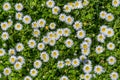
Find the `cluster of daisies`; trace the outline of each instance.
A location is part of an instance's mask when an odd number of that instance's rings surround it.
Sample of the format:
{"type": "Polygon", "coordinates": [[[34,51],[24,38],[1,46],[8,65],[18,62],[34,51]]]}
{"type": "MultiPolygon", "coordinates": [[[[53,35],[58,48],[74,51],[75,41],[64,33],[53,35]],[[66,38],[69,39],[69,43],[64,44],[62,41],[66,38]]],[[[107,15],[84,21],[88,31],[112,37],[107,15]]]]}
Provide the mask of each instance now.
{"type": "MultiPolygon", "coordinates": [[[[45,52],[46,44],[47,46],[49,45],[50,47],[55,46],[56,42],[62,37],[66,37],[67,39],[64,41],[63,42],[67,49],[72,48],[70,47],[74,46],[74,41],[71,39],[69,37],[72,32],[71,33],[71,29],[67,28],[58,28],[56,29],[57,24],[55,22],[51,22],[47,27],[46,23],[47,24],[45,19],[41,18],[35,21],[32,21],[32,19],[30,15],[25,15],[21,12],[24,8],[22,4],[23,3],[16,3],[15,6],[14,5],[16,11],[15,18],[17,22],[14,24],[13,23],[12,19],[8,19],[8,21],[2,22],[1,23],[1,28],[3,32],[2,31],[1,39],[5,41],[9,39],[9,32],[8,34],[7,30],[14,25],[14,27],[14,28],[16,31],[20,31],[23,29],[23,25],[21,22],[21,20],[24,24],[29,25],[31,25],[32,31],[32,36],[36,38],[39,38],[41,35],[40,28],[48,28],[52,31],[46,33],[44,36],[42,36],[41,40],[42,41],[37,43],[37,40],[33,39],[28,40],[28,42],[27,43],[29,48],[34,49],[32,48],[37,48],[40,53],[40,59],[35,60],[33,63],[33,68],[29,70],[29,75],[25,76],[24,79],[25,80],[31,80],[38,75],[38,69],[42,67],[43,62],[48,62],[50,58],[57,59],[59,56],[59,50],[56,49],[52,50],[51,51],[49,55],[47,52],[46,50],[45,52]]],[[[71,66],[75,68],[80,66],[83,65],[82,71],[85,73],[80,75],[80,79],[89,80],[93,77],[95,77],[96,74],[99,75],[105,72],[105,69],[100,65],[99,64],[94,66],[93,67],[92,62],[88,57],[90,53],[91,48],[92,40],[90,37],[86,37],[86,31],[82,29],[83,25],[81,21],[74,21],[74,17],[71,17],[73,16],[66,14],[69,13],[75,9],[81,9],[89,4],[89,1],[87,0],[79,0],[65,4],[63,7],[63,12],[61,13],[60,14],[61,10],[59,6],[55,6],[55,4],[54,0],[47,0],[46,2],[46,6],[51,9],[52,9],[52,14],[57,15],[59,16],[59,20],[71,26],[76,32],[75,38],[76,36],[78,39],[79,40],[83,40],[81,44],[78,46],[80,46],[81,54],[80,56],[72,59],[67,58],[64,60],[59,60],[57,63],[57,68],[60,69],[64,68],[64,66],[71,66]],[[91,72],[94,71],[94,74],[91,72]]],[[[15,44],[17,45],[13,48],[11,48],[8,50],[9,56],[9,61],[12,65],[13,64],[15,70],[20,70],[25,63],[25,58],[22,56],[16,56],[16,54],[23,51],[24,49],[24,44],[20,42],[18,43],[15,44]]],[[[97,41],[101,43],[105,43],[105,39],[108,37],[109,38],[114,36],[114,30],[110,27],[106,25],[102,25],[101,27],[100,25],[100,32],[97,36],[97,41]]],[[[112,13],[108,13],[105,11],[101,11],[100,13],[100,17],[101,19],[105,19],[106,21],[110,22],[114,20],[114,17],[112,13]]],[[[113,56],[109,56],[106,61],[107,61],[109,65],[114,65],[116,62],[116,58],[113,56]]],[[[103,46],[99,45],[95,48],[95,52],[98,54],[99,54],[105,51],[105,49],[103,46]]],[[[10,75],[12,71],[13,70],[9,67],[6,67],[5,69],[4,67],[3,74],[6,76],[10,75]]],[[[7,2],[3,4],[3,10],[5,11],[9,11],[11,8],[11,4],[7,2]]],[[[119,77],[117,72],[113,72],[110,74],[110,78],[113,80],[117,80],[118,78],[119,77]]],[[[106,47],[107,47],[108,50],[113,50],[115,49],[115,45],[113,42],[109,42],[106,47]]],[[[111,4],[115,7],[119,6],[120,2],[119,0],[113,0],[111,4]]],[[[0,57],[4,56],[7,52],[2,48],[0,48],[0,57]]],[[[60,77],[60,80],[69,80],[69,77],[65,75],[64,75],[60,77]]],[[[0,78],[2,76],[1,72],[0,74],[0,78]]]]}

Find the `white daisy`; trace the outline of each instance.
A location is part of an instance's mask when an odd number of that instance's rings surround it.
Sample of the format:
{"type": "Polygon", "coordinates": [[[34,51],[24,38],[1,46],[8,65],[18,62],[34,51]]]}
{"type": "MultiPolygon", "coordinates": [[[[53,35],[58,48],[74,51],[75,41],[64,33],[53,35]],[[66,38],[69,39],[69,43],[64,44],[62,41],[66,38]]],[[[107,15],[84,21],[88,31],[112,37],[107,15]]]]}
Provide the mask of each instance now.
{"type": "Polygon", "coordinates": [[[82,6],[86,6],[90,3],[89,2],[88,0],[84,0],[82,4],[84,5],[82,6]]]}
{"type": "Polygon", "coordinates": [[[103,52],[104,50],[104,48],[102,46],[98,45],[95,50],[96,53],[99,54],[103,52]]]}
{"type": "Polygon", "coordinates": [[[38,44],[37,46],[38,50],[42,51],[45,47],[44,43],[38,43],[38,44]]]}
{"type": "Polygon", "coordinates": [[[30,75],[33,77],[37,76],[38,72],[37,70],[33,68],[33,69],[30,70],[30,75]]]}
{"type": "Polygon", "coordinates": [[[100,27],[100,33],[104,34],[105,36],[106,34],[106,33],[108,26],[104,25],[103,25],[101,26],[100,27]]]}
{"type": "Polygon", "coordinates": [[[51,53],[51,57],[57,59],[59,55],[59,51],[57,50],[53,50],[51,53]]]}
{"type": "Polygon", "coordinates": [[[42,61],[38,60],[36,60],[33,65],[35,65],[33,66],[37,69],[41,68],[42,64],[42,61]]]}
{"type": "Polygon", "coordinates": [[[65,65],[70,66],[71,64],[71,60],[67,58],[65,61],[65,65]]]}
{"type": "Polygon", "coordinates": [[[80,48],[83,49],[89,49],[90,46],[89,46],[87,42],[83,42],[80,44],[80,48]]]}
{"type": "Polygon", "coordinates": [[[63,11],[67,13],[71,12],[71,7],[68,5],[64,5],[63,10],[65,10],[63,11]]]}
{"type": "Polygon", "coordinates": [[[11,6],[9,2],[7,2],[3,4],[3,10],[6,11],[10,10],[11,8],[11,6]]]}
{"type": "Polygon", "coordinates": [[[53,22],[51,24],[50,22],[49,28],[52,30],[56,28],[56,24],[57,23],[53,22]]]}
{"type": "Polygon", "coordinates": [[[88,56],[90,53],[90,49],[82,49],[81,51],[83,52],[80,52],[84,55],[88,56]]]}
{"type": "Polygon", "coordinates": [[[3,74],[6,76],[10,75],[12,71],[11,72],[11,68],[7,67],[5,68],[4,69],[3,74]]]}
{"type": "Polygon", "coordinates": [[[46,36],[45,35],[42,39],[42,41],[44,44],[48,44],[50,39],[46,36]]]}
{"type": "Polygon", "coordinates": [[[56,40],[54,39],[50,39],[49,44],[50,46],[54,46],[56,44],[56,40]]]}
{"type": "Polygon", "coordinates": [[[64,28],[63,31],[63,36],[68,37],[70,35],[71,31],[69,28],[64,28]]]}
{"type": "Polygon", "coordinates": [[[110,72],[110,76],[111,80],[118,80],[119,78],[119,77],[118,73],[113,71],[111,74],[110,72]]]}
{"type": "Polygon", "coordinates": [[[56,33],[60,36],[64,35],[63,34],[63,29],[59,29],[61,28],[57,29],[57,32],[56,33]]]}
{"type": "Polygon", "coordinates": [[[88,43],[90,46],[92,42],[91,38],[87,37],[83,39],[85,40],[84,41],[88,43]]]}
{"type": "Polygon", "coordinates": [[[114,7],[118,7],[120,5],[120,1],[118,0],[112,0],[112,6],[114,7]]]}
{"type": "Polygon", "coordinates": [[[20,62],[16,62],[14,65],[14,69],[16,70],[20,70],[22,68],[22,64],[20,62]]]}
{"type": "Polygon", "coordinates": [[[63,68],[64,66],[64,62],[62,61],[58,61],[57,66],[57,68],[63,68]]]}
{"type": "Polygon", "coordinates": [[[66,15],[63,13],[62,12],[59,16],[59,20],[63,22],[64,21],[66,20],[66,15]]]}
{"type": "Polygon", "coordinates": [[[12,64],[14,64],[16,60],[16,56],[12,55],[14,56],[12,56],[9,58],[9,62],[12,64]]]}
{"type": "Polygon", "coordinates": [[[60,11],[60,7],[56,6],[55,5],[52,9],[52,14],[58,15],[60,11]]]}
{"type": "Polygon", "coordinates": [[[59,33],[58,35],[57,32],[55,32],[54,37],[55,35],[55,40],[58,40],[60,37],[59,33]]]}
{"type": "Polygon", "coordinates": [[[33,79],[29,76],[27,76],[23,78],[25,79],[23,80],[31,80],[33,79]]]}
{"type": "Polygon", "coordinates": [[[82,22],[78,21],[76,21],[75,23],[74,21],[73,28],[76,30],[78,30],[82,28],[82,22]]]}
{"type": "Polygon", "coordinates": [[[70,16],[66,16],[65,22],[67,23],[65,24],[72,25],[74,21],[74,18],[70,16]]]}
{"type": "Polygon", "coordinates": [[[87,59],[88,58],[84,55],[82,55],[79,57],[80,61],[83,61],[87,59]]]}
{"type": "Polygon", "coordinates": [[[8,28],[12,26],[13,25],[13,21],[10,19],[8,19],[7,25],[8,23],[8,28]]]}
{"type": "Polygon", "coordinates": [[[8,50],[8,54],[11,55],[15,55],[16,53],[15,49],[13,48],[12,48],[8,50]]]}
{"type": "Polygon", "coordinates": [[[38,23],[35,21],[33,22],[32,23],[32,28],[36,29],[37,28],[39,27],[38,23]]]}
{"type": "Polygon", "coordinates": [[[0,49],[0,57],[5,55],[6,54],[5,49],[1,48],[0,49]]]}
{"type": "Polygon", "coordinates": [[[101,11],[100,14],[100,18],[105,19],[107,14],[107,12],[105,11],[101,11]]]}
{"type": "Polygon", "coordinates": [[[49,60],[49,56],[46,52],[42,52],[40,55],[40,57],[43,61],[44,62],[48,62],[49,60]]]}
{"type": "Polygon", "coordinates": [[[76,1],[75,0],[74,7],[75,9],[79,9],[83,8],[82,1],[78,1],[80,0],[76,1]]]}
{"type": "Polygon", "coordinates": [[[23,10],[23,6],[22,3],[16,3],[15,6],[15,10],[18,11],[22,11],[23,10]]]}
{"type": "Polygon", "coordinates": [[[92,75],[87,73],[87,74],[84,75],[84,80],[91,80],[92,76],[92,75]]]}
{"type": "Polygon", "coordinates": [[[71,63],[73,66],[74,67],[78,67],[80,64],[80,60],[78,58],[74,58],[76,59],[73,59],[71,63]]]}
{"type": "Polygon", "coordinates": [[[107,60],[109,65],[114,65],[116,62],[116,58],[113,56],[109,56],[107,60]]]}
{"type": "Polygon", "coordinates": [[[16,23],[14,27],[16,31],[17,30],[20,31],[21,29],[22,31],[23,25],[20,23],[16,23]]]}
{"type": "Polygon", "coordinates": [[[54,32],[49,32],[48,31],[47,36],[49,39],[54,39],[55,37],[54,36],[54,32]]]}
{"type": "Polygon", "coordinates": [[[17,43],[15,49],[16,47],[16,51],[19,52],[23,51],[24,47],[25,46],[21,43],[17,43]]]}
{"type": "Polygon", "coordinates": [[[115,44],[111,42],[110,41],[107,45],[107,49],[110,50],[114,50],[115,48],[115,44]]]}
{"type": "Polygon", "coordinates": [[[33,36],[35,37],[39,37],[40,35],[40,30],[38,29],[34,29],[32,33],[33,36]]]}
{"type": "Polygon", "coordinates": [[[32,16],[26,15],[24,16],[22,21],[26,24],[30,24],[32,20],[31,17],[32,16]]]}
{"type": "Polygon", "coordinates": [[[21,63],[22,64],[26,63],[25,62],[25,61],[24,57],[20,56],[18,56],[17,59],[17,61],[21,63]]]}
{"type": "Polygon", "coordinates": [[[107,13],[106,18],[105,16],[106,21],[110,22],[114,20],[114,18],[113,14],[109,13],[107,13]]]}
{"type": "Polygon", "coordinates": [[[1,22],[1,29],[5,31],[6,30],[8,29],[8,23],[6,22],[1,22]]]}
{"type": "Polygon", "coordinates": [[[52,8],[56,5],[55,4],[54,0],[48,0],[46,3],[46,4],[48,8],[52,8]]]}
{"type": "Polygon", "coordinates": [[[41,28],[45,27],[46,23],[45,19],[42,19],[42,18],[37,21],[39,27],[41,28]]]}
{"type": "Polygon", "coordinates": [[[78,39],[82,39],[86,36],[86,32],[85,31],[81,29],[82,30],[77,31],[76,37],[77,35],[78,39]]]}
{"type": "Polygon", "coordinates": [[[1,36],[2,40],[8,40],[9,39],[9,35],[8,32],[3,32],[1,36]]]}
{"type": "Polygon", "coordinates": [[[85,73],[90,73],[92,70],[92,66],[88,64],[85,64],[83,67],[84,74],[85,73]]]}
{"type": "Polygon", "coordinates": [[[36,45],[36,41],[32,39],[31,38],[28,42],[28,46],[31,48],[34,48],[36,45]]]}
{"type": "Polygon", "coordinates": [[[21,12],[17,12],[15,15],[16,20],[22,20],[23,16],[23,13],[21,12]]]}
{"type": "Polygon", "coordinates": [[[104,36],[106,35],[104,35],[100,33],[100,34],[97,35],[97,41],[103,43],[104,43],[106,37],[104,36]]]}
{"type": "Polygon", "coordinates": [[[69,48],[71,48],[72,47],[74,43],[73,40],[68,38],[65,42],[65,46],[69,48]]]}
{"type": "Polygon", "coordinates": [[[69,80],[67,76],[63,75],[60,79],[61,80],[69,80]]]}
{"type": "Polygon", "coordinates": [[[94,67],[94,71],[95,73],[100,75],[103,71],[104,73],[103,68],[103,67],[99,65],[97,65],[94,67]]]}
{"type": "Polygon", "coordinates": [[[111,37],[114,36],[114,30],[111,28],[107,28],[107,29],[106,33],[107,37],[111,37]]]}

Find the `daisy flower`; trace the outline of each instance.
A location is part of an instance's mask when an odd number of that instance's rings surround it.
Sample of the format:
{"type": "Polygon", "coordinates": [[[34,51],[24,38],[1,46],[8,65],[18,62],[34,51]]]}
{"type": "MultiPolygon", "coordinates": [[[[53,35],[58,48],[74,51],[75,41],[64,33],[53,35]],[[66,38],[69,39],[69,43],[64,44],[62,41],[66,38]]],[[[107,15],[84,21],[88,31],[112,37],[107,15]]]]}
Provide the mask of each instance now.
{"type": "Polygon", "coordinates": [[[52,30],[56,28],[56,23],[52,22],[51,24],[50,22],[49,28],[52,30]]]}
{"type": "Polygon", "coordinates": [[[64,67],[64,62],[62,61],[58,61],[57,65],[57,69],[58,67],[59,69],[64,67]]]}
{"type": "Polygon", "coordinates": [[[16,53],[15,49],[13,48],[12,48],[8,50],[8,54],[11,55],[15,55],[16,53]]]}
{"type": "Polygon", "coordinates": [[[64,5],[63,10],[65,10],[63,11],[67,13],[71,12],[71,7],[68,5],[64,5]]]}
{"type": "Polygon", "coordinates": [[[80,62],[78,58],[74,58],[76,59],[73,59],[71,63],[73,66],[74,67],[78,67],[80,64],[80,62]]]}
{"type": "Polygon", "coordinates": [[[8,23],[8,28],[12,26],[13,22],[11,19],[8,19],[7,25],[8,23]]]}
{"type": "Polygon", "coordinates": [[[69,80],[67,76],[66,77],[65,75],[61,77],[60,80],[69,80]]]}
{"type": "Polygon", "coordinates": [[[54,32],[48,32],[47,35],[48,38],[50,39],[54,39],[54,32]]]}
{"type": "Polygon", "coordinates": [[[44,43],[38,43],[38,44],[37,46],[38,50],[42,51],[45,47],[44,43]]]}
{"type": "Polygon", "coordinates": [[[8,29],[8,23],[6,22],[1,22],[1,29],[5,31],[6,30],[8,29]]]}
{"type": "Polygon", "coordinates": [[[32,28],[36,29],[37,28],[39,27],[38,23],[35,21],[33,22],[32,23],[32,28]]]}
{"type": "Polygon", "coordinates": [[[46,3],[46,4],[48,8],[52,8],[56,5],[55,4],[54,0],[48,0],[46,3]]]}
{"type": "Polygon", "coordinates": [[[3,32],[1,36],[2,40],[8,40],[9,39],[9,35],[8,32],[3,32]]]}
{"type": "Polygon", "coordinates": [[[69,28],[64,28],[63,31],[63,36],[68,37],[70,35],[71,31],[69,28]]]}
{"type": "Polygon", "coordinates": [[[84,41],[88,43],[88,45],[91,45],[92,41],[91,38],[87,37],[83,39],[85,40],[84,41]]]}
{"type": "Polygon", "coordinates": [[[114,72],[110,73],[110,76],[111,80],[116,80],[120,77],[119,76],[117,72],[114,72]]]}
{"type": "Polygon", "coordinates": [[[38,72],[37,70],[33,68],[33,69],[30,70],[30,75],[33,77],[37,76],[38,72]]]}
{"type": "Polygon", "coordinates": [[[101,19],[105,19],[107,14],[107,12],[105,11],[101,11],[100,13],[100,17],[101,19]]]}
{"type": "Polygon", "coordinates": [[[85,73],[90,73],[92,70],[92,66],[88,64],[85,64],[83,67],[84,74],[85,73]]]}
{"type": "Polygon", "coordinates": [[[12,71],[11,72],[11,68],[7,67],[5,68],[4,69],[3,74],[6,76],[10,75],[12,71]]]}
{"type": "Polygon", "coordinates": [[[64,35],[63,34],[63,29],[57,29],[57,32],[56,33],[60,36],[64,35]]]}
{"type": "Polygon", "coordinates": [[[90,53],[90,49],[82,49],[81,51],[83,52],[80,52],[84,55],[88,56],[90,53]]]}
{"type": "Polygon", "coordinates": [[[34,29],[32,33],[33,36],[35,37],[39,37],[40,35],[40,30],[38,29],[34,29]]]}
{"type": "Polygon", "coordinates": [[[71,64],[71,60],[67,58],[65,61],[65,65],[70,66],[71,64]]]}
{"type": "Polygon", "coordinates": [[[79,9],[83,8],[83,6],[82,1],[75,1],[74,6],[75,9],[79,9]]]}
{"type": "Polygon", "coordinates": [[[55,35],[55,40],[58,40],[60,37],[59,33],[58,35],[57,32],[55,32],[54,37],[55,35]]]}
{"type": "Polygon", "coordinates": [[[18,11],[22,11],[23,10],[23,6],[22,3],[16,3],[15,6],[15,10],[18,11]]]}
{"type": "Polygon", "coordinates": [[[74,21],[73,28],[76,30],[78,30],[82,28],[82,22],[78,21],[76,21],[75,23],[74,21]]]}
{"type": "Polygon", "coordinates": [[[40,55],[40,57],[43,61],[44,62],[48,62],[49,60],[49,56],[46,52],[42,52],[40,55]]]}
{"type": "Polygon", "coordinates": [[[5,55],[6,54],[5,49],[1,48],[0,49],[0,57],[5,55]]]}
{"type": "Polygon", "coordinates": [[[110,41],[107,45],[107,49],[110,50],[114,50],[115,48],[115,44],[111,42],[110,41]]]}
{"type": "Polygon", "coordinates": [[[3,4],[3,10],[6,11],[10,10],[11,8],[11,6],[9,2],[7,2],[3,4]]]}
{"type": "Polygon", "coordinates": [[[113,56],[109,56],[107,60],[109,65],[114,65],[116,62],[116,58],[113,56]]]}
{"type": "Polygon", "coordinates": [[[12,64],[14,64],[16,60],[16,56],[12,55],[14,56],[12,56],[9,58],[9,62],[12,64]]]}
{"type": "Polygon", "coordinates": [[[18,56],[17,59],[17,61],[21,63],[22,64],[26,63],[25,62],[25,61],[24,57],[20,56],[18,56]]]}
{"type": "Polygon", "coordinates": [[[42,64],[42,61],[38,60],[36,60],[33,65],[36,69],[37,69],[41,68],[42,64]]]}
{"type": "Polygon", "coordinates": [[[16,47],[16,51],[19,52],[23,51],[24,47],[25,46],[21,43],[17,43],[15,49],[16,47]]]}
{"type": "Polygon", "coordinates": [[[20,62],[16,62],[14,65],[14,69],[16,70],[20,70],[22,68],[22,64],[20,62]]]}
{"type": "Polygon", "coordinates": [[[100,34],[97,35],[97,41],[103,43],[104,43],[106,37],[104,36],[106,35],[104,35],[100,33],[100,34]]]}
{"type": "Polygon", "coordinates": [[[57,59],[59,55],[59,51],[57,50],[53,50],[51,53],[51,57],[57,59]]]}
{"type": "Polygon", "coordinates": [[[32,39],[31,38],[28,42],[28,46],[31,48],[34,48],[36,45],[36,41],[32,39]]]}
{"type": "Polygon", "coordinates": [[[41,20],[40,18],[37,22],[39,27],[41,28],[45,27],[46,23],[46,21],[45,20],[41,18],[41,20]]]}
{"type": "Polygon", "coordinates": [[[112,6],[114,7],[118,7],[120,5],[120,1],[118,0],[112,0],[112,6]]]}
{"type": "Polygon", "coordinates": [[[104,48],[102,46],[98,45],[95,50],[96,53],[99,54],[103,52],[104,50],[104,48]]]}
{"type": "Polygon", "coordinates": [[[24,16],[22,21],[26,24],[30,24],[32,20],[31,17],[32,16],[26,15],[24,16]]]}
{"type": "Polygon", "coordinates": [[[74,8],[74,2],[69,2],[68,1],[67,6],[68,4],[72,11],[74,8]]]}
{"type": "Polygon", "coordinates": [[[100,33],[104,34],[105,36],[106,34],[106,33],[108,26],[104,25],[103,25],[101,26],[100,27],[100,33]]]}
{"type": "Polygon", "coordinates": [[[105,16],[106,21],[110,22],[114,20],[114,18],[113,14],[109,13],[107,13],[106,18],[105,16]]]}
{"type": "Polygon", "coordinates": [[[20,31],[21,29],[22,31],[23,25],[20,23],[16,23],[14,27],[16,31],[17,30],[20,31]]]}
{"type": "Polygon", "coordinates": [[[114,36],[114,30],[111,28],[107,28],[106,35],[107,37],[111,37],[114,36]]]}
{"type": "Polygon", "coordinates": [[[86,32],[85,31],[81,29],[82,30],[77,31],[77,35],[75,35],[79,38],[77,39],[82,39],[86,36],[86,32]]]}
{"type": "Polygon", "coordinates": [[[50,39],[49,44],[50,46],[54,46],[56,44],[56,40],[54,39],[50,39]]]}
{"type": "Polygon", "coordinates": [[[71,48],[72,47],[74,43],[73,40],[68,38],[65,42],[65,46],[69,48],[71,48]]]}
{"type": "Polygon", "coordinates": [[[17,12],[15,15],[16,20],[22,20],[23,16],[23,13],[21,12],[17,12]]]}
{"type": "Polygon", "coordinates": [[[87,42],[82,42],[80,45],[81,49],[89,49],[89,46],[87,42]]]}
{"type": "Polygon", "coordinates": [[[87,74],[84,75],[84,80],[91,80],[92,76],[92,75],[87,73],[87,74]]]}
{"type": "Polygon", "coordinates": [[[82,4],[84,5],[82,6],[86,6],[90,3],[89,2],[88,0],[84,0],[82,4]]]}
{"type": "Polygon", "coordinates": [[[48,44],[50,39],[46,36],[45,35],[42,39],[42,41],[44,44],[48,44]]]}
{"type": "Polygon", "coordinates": [[[103,68],[103,67],[99,65],[97,65],[94,67],[94,71],[95,73],[100,75],[103,71],[104,73],[103,68]]]}
{"type": "Polygon", "coordinates": [[[58,15],[60,11],[60,8],[58,6],[54,6],[52,9],[52,13],[56,15],[58,15]]]}
{"type": "Polygon", "coordinates": [[[84,79],[84,74],[81,74],[80,77],[80,79],[84,79]]]}
{"type": "Polygon", "coordinates": [[[31,80],[33,79],[29,76],[27,76],[23,78],[25,79],[23,80],[31,80]]]}
{"type": "Polygon", "coordinates": [[[64,21],[66,20],[66,15],[63,13],[62,12],[59,16],[59,20],[63,22],[64,21]]]}
{"type": "Polygon", "coordinates": [[[88,58],[84,55],[82,55],[79,57],[80,61],[83,61],[87,59],[88,58]]]}
{"type": "Polygon", "coordinates": [[[65,24],[72,25],[74,21],[74,18],[70,16],[66,16],[65,22],[67,23],[65,24]]]}

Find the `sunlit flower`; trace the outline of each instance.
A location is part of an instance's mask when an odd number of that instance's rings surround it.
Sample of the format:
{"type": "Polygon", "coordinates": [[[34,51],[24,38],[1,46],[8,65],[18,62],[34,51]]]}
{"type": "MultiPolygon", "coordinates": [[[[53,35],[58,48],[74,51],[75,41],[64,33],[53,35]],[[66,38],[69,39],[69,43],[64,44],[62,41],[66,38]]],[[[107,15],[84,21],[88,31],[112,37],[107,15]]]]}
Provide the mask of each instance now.
{"type": "Polygon", "coordinates": [[[120,1],[118,0],[112,0],[112,6],[114,7],[118,7],[120,5],[120,1]]]}
{"type": "Polygon", "coordinates": [[[9,62],[12,64],[14,64],[16,60],[16,56],[12,55],[14,56],[12,56],[9,58],[9,62]]]}
{"type": "Polygon", "coordinates": [[[115,48],[115,44],[111,42],[110,41],[107,45],[107,49],[110,50],[114,50],[115,48]]]}
{"type": "Polygon", "coordinates": [[[22,68],[22,64],[20,62],[16,62],[14,65],[14,69],[16,70],[20,70],[22,68]]]}
{"type": "Polygon", "coordinates": [[[3,4],[3,10],[6,11],[10,10],[11,8],[11,6],[9,2],[7,2],[3,4]]]}
{"type": "Polygon", "coordinates": [[[74,29],[77,30],[81,29],[82,27],[82,22],[78,21],[76,21],[73,25],[74,29]]]}
{"type": "Polygon", "coordinates": [[[61,21],[65,21],[66,19],[66,15],[63,13],[62,12],[59,16],[59,20],[61,21]]]}
{"type": "Polygon", "coordinates": [[[98,45],[95,50],[96,53],[99,54],[103,52],[104,50],[104,48],[102,46],[98,45]]]}
{"type": "Polygon", "coordinates": [[[49,56],[46,52],[42,52],[41,54],[40,52],[40,57],[43,61],[44,62],[48,62],[49,60],[49,56]]]}
{"type": "Polygon", "coordinates": [[[8,23],[6,22],[2,22],[1,25],[1,29],[5,31],[6,30],[8,29],[8,23]]]}
{"type": "Polygon", "coordinates": [[[41,28],[45,27],[46,23],[46,21],[45,20],[41,18],[42,19],[39,19],[37,23],[39,24],[37,25],[41,28]]]}
{"type": "Polygon", "coordinates": [[[111,80],[117,80],[119,77],[118,73],[113,71],[114,72],[110,73],[110,76],[111,80]]]}
{"type": "Polygon", "coordinates": [[[63,31],[63,36],[68,37],[70,35],[71,31],[69,28],[64,28],[63,31]]]}
{"type": "Polygon", "coordinates": [[[23,25],[20,23],[16,23],[14,27],[16,31],[17,30],[20,31],[21,29],[22,31],[23,25]]]}
{"type": "Polygon", "coordinates": [[[23,17],[23,22],[26,24],[30,24],[32,20],[31,17],[32,16],[26,15],[23,17]]]}
{"type": "Polygon", "coordinates": [[[74,21],[74,18],[70,16],[66,16],[65,22],[67,23],[65,24],[72,25],[74,21]]]}
{"type": "Polygon", "coordinates": [[[38,50],[42,51],[45,47],[44,43],[38,43],[38,44],[37,46],[38,50]]]}
{"type": "Polygon", "coordinates": [[[82,1],[75,1],[74,6],[75,9],[79,9],[83,8],[83,6],[82,1]]]}
{"type": "Polygon", "coordinates": [[[82,39],[86,36],[86,32],[85,31],[81,29],[82,30],[77,31],[76,37],[77,35],[78,39],[82,39]]]}
{"type": "Polygon", "coordinates": [[[25,79],[23,80],[31,80],[33,79],[29,76],[27,76],[23,78],[25,79]]]}
{"type": "Polygon", "coordinates": [[[83,68],[84,73],[90,73],[92,70],[92,66],[88,64],[85,64],[83,68]]]}
{"type": "Polygon", "coordinates": [[[32,28],[36,29],[37,28],[39,27],[38,23],[35,21],[33,22],[32,23],[32,28]]]}
{"type": "Polygon", "coordinates": [[[113,56],[109,56],[107,60],[109,65],[114,65],[116,62],[116,58],[113,56]]]}
{"type": "Polygon", "coordinates": [[[5,68],[4,69],[3,74],[6,76],[10,75],[12,71],[11,72],[11,68],[7,67],[5,68]]]}
{"type": "Polygon", "coordinates": [[[71,12],[71,7],[68,5],[64,5],[63,10],[65,10],[63,11],[67,13],[71,12]]]}
{"type": "Polygon", "coordinates": [[[15,55],[16,53],[15,49],[13,48],[12,48],[8,50],[8,54],[11,55],[15,55]]]}
{"type": "Polygon", "coordinates": [[[109,13],[108,12],[105,18],[108,22],[110,22],[114,20],[114,18],[113,14],[109,13]]]}
{"type": "Polygon", "coordinates": [[[68,38],[65,42],[66,47],[68,47],[68,48],[72,47],[74,43],[73,40],[68,38]]]}
{"type": "Polygon", "coordinates": [[[87,0],[83,0],[83,4],[82,2],[83,6],[87,6],[89,3],[89,1],[87,0]]]}
{"type": "Polygon", "coordinates": [[[107,12],[105,11],[101,11],[100,14],[100,18],[105,19],[107,14],[107,12]]]}
{"type": "Polygon", "coordinates": [[[49,28],[52,30],[56,28],[56,23],[52,22],[51,24],[50,22],[49,28]]]}
{"type": "Polygon", "coordinates": [[[59,68],[63,68],[64,66],[64,62],[62,61],[58,61],[57,66],[59,68]]]}
{"type": "Polygon", "coordinates": [[[30,70],[30,75],[33,77],[37,76],[38,72],[37,70],[33,68],[33,69],[30,70]]]}
{"type": "Polygon", "coordinates": [[[55,4],[54,0],[48,0],[46,3],[46,4],[48,8],[52,8],[56,5],[55,4]]]}
{"type": "Polygon", "coordinates": [[[22,12],[18,12],[15,14],[15,18],[18,20],[22,20],[23,16],[23,13],[22,12]]]}
{"type": "Polygon", "coordinates": [[[51,53],[51,57],[57,59],[59,55],[59,51],[57,50],[53,50],[51,53]]]}
{"type": "Polygon", "coordinates": [[[25,46],[21,43],[17,43],[16,46],[16,51],[20,52],[23,51],[24,47],[25,46]]]}
{"type": "Polygon", "coordinates": [[[107,37],[111,37],[114,36],[114,30],[111,28],[107,28],[106,35],[107,37]]]}
{"type": "Polygon", "coordinates": [[[26,63],[25,62],[25,60],[23,56],[19,56],[16,58],[18,59],[16,60],[22,64],[26,63]]]}
{"type": "Polygon", "coordinates": [[[106,37],[104,37],[106,36],[102,34],[98,34],[97,37],[97,41],[103,43],[104,43],[106,37]]]}
{"type": "Polygon", "coordinates": [[[22,11],[23,10],[23,6],[22,3],[16,3],[15,6],[16,11],[22,11]]]}
{"type": "Polygon", "coordinates": [[[42,64],[43,63],[39,60],[36,60],[33,65],[35,65],[33,66],[37,69],[41,68],[42,64]]]}
{"type": "Polygon", "coordinates": [[[8,32],[3,32],[1,36],[2,40],[8,40],[9,39],[9,35],[8,32]]]}
{"type": "Polygon", "coordinates": [[[1,48],[0,49],[0,56],[4,56],[6,54],[5,49],[1,48]]]}
{"type": "Polygon", "coordinates": [[[106,33],[108,26],[104,25],[100,26],[100,32],[105,35],[106,35],[106,33]]]}
{"type": "Polygon", "coordinates": [[[71,64],[71,60],[67,58],[65,61],[65,65],[70,66],[71,64]]]}
{"type": "Polygon", "coordinates": [[[61,77],[60,80],[69,80],[67,76],[66,77],[65,75],[61,77]]]}
{"type": "Polygon", "coordinates": [[[94,71],[95,73],[100,75],[103,71],[104,73],[103,67],[99,65],[97,65],[94,67],[94,71]]]}
{"type": "Polygon", "coordinates": [[[92,75],[87,73],[87,74],[84,75],[84,80],[91,80],[92,76],[92,75]]]}
{"type": "Polygon", "coordinates": [[[57,6],[56,6],[52,8],[52,13],[56,15],[58,15],[60,11],[60,8],[57,6]]]}
{"type": "Polygon", "coordinates": [[[28,46],[31,48],[34,48],[36,45],[36,41],[32,39],[31,38],[28,42],[28,46]]]}
{"type": "Polygon", "coordinates": [[[74,67],[78,67],[80,64],[80,60],[78,58],[74,58],[76,59],[73,59],[71,63],[74,67]]]}

